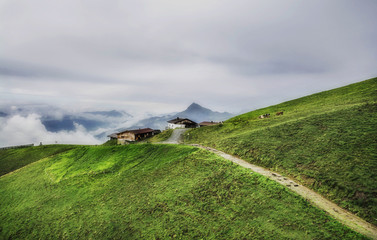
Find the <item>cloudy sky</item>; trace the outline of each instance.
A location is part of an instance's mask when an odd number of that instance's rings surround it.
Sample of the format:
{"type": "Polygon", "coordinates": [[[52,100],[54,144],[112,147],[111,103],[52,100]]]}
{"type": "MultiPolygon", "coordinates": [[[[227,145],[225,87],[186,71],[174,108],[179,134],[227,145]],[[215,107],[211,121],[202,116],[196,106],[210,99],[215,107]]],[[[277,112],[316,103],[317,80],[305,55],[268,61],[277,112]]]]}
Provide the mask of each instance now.
{"type": "Polygon", "coordinates": [[[78,110],[105,110],[116,109],[134,112],[146,112],[161,113],[182,110],[194,101],[214,110],[236,112],[249,110],[363,80],[377,76],[377,0],[207,0],[105,0],[0,0],[0,101],[2,105],[23,104],[46,104],[78,110]]]}

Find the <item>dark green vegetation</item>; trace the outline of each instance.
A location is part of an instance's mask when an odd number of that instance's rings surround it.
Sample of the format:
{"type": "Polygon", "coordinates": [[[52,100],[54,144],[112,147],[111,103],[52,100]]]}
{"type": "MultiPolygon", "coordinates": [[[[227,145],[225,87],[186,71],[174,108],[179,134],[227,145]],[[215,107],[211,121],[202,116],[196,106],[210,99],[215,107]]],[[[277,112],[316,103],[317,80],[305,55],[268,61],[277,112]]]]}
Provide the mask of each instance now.
{"type": "Polygon", "coordinates": [[[14,149],[0,150],[0,176],[6,174],[22,167],[26,165],[52,155],[60,153],[74,148],[76,146],[70,145],[47,145],[45,146],[31,147],[19,149],[14,149]]]}
{"type": "Polygon", "coordinates": [[[113,146],[117,145],[117,139],[111,139],[102,144],[104,146],[113,146]]]}
{"type": "Polygon", "coordinates": [[[172,135],[173,131],[172,129],[167,129],[169,130],[165,130],[151,138],[147,139],[146,141],[151,143],[162,142],[167,140],[172,135]]]}
{"type": "Polygon", "coordinates": [[[363,237],[340,224],[287,189],[274,182],[203,150],[189,146],[169,145],[136,144],[124,146],[82,146],[40,161],[28,166],[13,174],[0,178],[0,239],[165,239],[169,238],[186,239],[364,239],[363,237]]]}
{"type": "Polygon", "coordinates": [[[372,79],[333,90],[320,93],[251,112],[235,117],[227,121],[222,125],[195,129],[186,134],[184,141],[211,146],[242,158],[256,164],[293,176],[301,182],[363,218],[372,223],[377,225],[377,83],[377,79],[372,79]],[[266,119],[258,119],[258,116],[266,113],[271,113],[271,117],[266,119]],[[276,116],[275,112],[285,111],[283,116],[276,116]]]}

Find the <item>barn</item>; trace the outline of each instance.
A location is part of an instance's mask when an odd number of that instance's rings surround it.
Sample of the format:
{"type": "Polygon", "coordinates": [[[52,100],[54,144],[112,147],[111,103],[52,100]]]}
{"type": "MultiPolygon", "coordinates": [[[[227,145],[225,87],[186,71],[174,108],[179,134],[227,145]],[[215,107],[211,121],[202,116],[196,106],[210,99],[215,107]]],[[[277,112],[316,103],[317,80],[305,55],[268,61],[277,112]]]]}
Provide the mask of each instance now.
{"type": "Polygon", "coordinates": [[[208,126],[217,125],[223,122],[206,121],[204,121],[198,124],[200,125],[198,126],[203,127],[208,126]]]}
{"type": "Polygon", "coordinates": [[[168,129],[185,128],[195,128],[199,125],[197,123],[187,118],[180,118],[178,117],[169,121],[167,121],[168,123],[168,129]]]}
{"type": "Polygon", "coordinates": [[[128,130],[124,131],[119,133],[117,133],[118,144],[126,144],[129,142],[139,141],[149,137],[155,136],[153,135],[160,133],[160,130],[154,130],[150,128],[142,128],[144,129],[128,130]]]}
{"type": "Polygon", "coordinates": [[[117,138],[117,133],[113,133],[107,136],[108,137],[111,139],[109,140],[116,140],[117,138]]]}

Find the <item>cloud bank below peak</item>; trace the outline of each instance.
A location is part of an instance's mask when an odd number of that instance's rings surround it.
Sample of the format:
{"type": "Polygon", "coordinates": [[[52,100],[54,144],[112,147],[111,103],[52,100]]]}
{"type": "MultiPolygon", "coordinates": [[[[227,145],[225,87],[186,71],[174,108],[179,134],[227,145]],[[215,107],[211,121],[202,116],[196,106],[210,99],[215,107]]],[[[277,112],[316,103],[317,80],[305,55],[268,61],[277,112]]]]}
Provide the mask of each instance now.
{"type": "Polygon", "coordinates": [[[0,37],[2,41],[2,55],[0,61],[0,83],[1,101],[20,99],[26,102],[54,101],[58,103],[73,103],[90,107],[101,104],[105,107],[117,106],[140,108],[144,111],[169,112],[178,106],[182,107],[193,101],[205,102],[212,107],[224,111],[245,109],[252,104],[259,106],[268,104],[273,100],[259,97],[268,94],[273,95],[277,101],[297,97],[319,90],[323,90],[376,76],[375,63],[377,59],[377,31],[374,25],[377,20],[377,2],[372,0],[296,1],[248,1],[244,0],[228,1],[168,1],[164,0],[118,1],[80,1],[68,0],[53,3],[47,0],[27,1],[2,0],[0,4],[0,37]]]}

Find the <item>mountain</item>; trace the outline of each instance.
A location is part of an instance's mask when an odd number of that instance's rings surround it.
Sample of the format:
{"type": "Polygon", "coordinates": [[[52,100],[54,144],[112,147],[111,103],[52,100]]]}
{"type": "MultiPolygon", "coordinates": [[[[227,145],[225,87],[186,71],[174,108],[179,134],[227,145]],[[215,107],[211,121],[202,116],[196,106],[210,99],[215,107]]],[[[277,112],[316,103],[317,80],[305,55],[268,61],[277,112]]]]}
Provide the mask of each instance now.
{"type": "Polygon", "coordinates": [[[156,117],[152,117],[141,120],[128,129],[137,128],[149,127],[151,128],[164,130],[167,125],[167,121],[177,117],[184,118],[188,118],[198,123],[204,121],[223,121],[228,119],[233,116],[231,113],[225,112],[219,112],[213,111],[207,108],[205,108],[196,103],[192,103],[187,109],[181,112],[170,114],[163,116],[156,117]]]}
{"type": "Polygon", "coordinates": [[[8,114],[4,112],[0,112],[0,117],[7,117],[8,115],[8,114]]]}
{"type": "Polygon", "coordinates": [[[213,111],[207,108],[205,108],[196,103],[192,103],[186,110],[175,115],[178,117],[189,118],[194,121],[199,122],[197,123],[204,121],[223,121],[228,119],[233,116],[232,114],[225,112],[221,112],[223,113],[213,111]]]}
{"type": "Polygon", "coordinates": [[[209,128],[199,128],[191,130],[186,137],[186,142],[212,147],[228,153],[236,155],[252,163],[274,169],[280,173],[295,176],[296,180],[318,192],[373,224],[377,224],[377,125],[377,78],[375,78],[347,86],[315,94],[253,111],[235,117],[224,122],[223,126],[216,126],[209,128]],[[268,118],[260,119],[259,115],[270,114],[268,118]],[[276,114],[283,111],[283,115],[276,114]]]}
{"type": "Polygon", "coordinates": [[[53,132],[66,131],[70,131],[75,130],[76,127],[75,124],[79,124],[85,127],[86,130],[92,131],[101,128],[106,128],[114,124],[123,123],[133,117],[132,115],[126,112],[122,111],[111,110],[113,111],[100,111],[86,112],[75,114],[67,114],[60,118],[56,118],[49,116],[42,116],[42,122],[48,131],[53,132]]]}
{"type": "Polygon", "coordinates": [[[51,132],[68,131],[72,131],[76,129],[75,123],[79,124],[85,127],[85,129],[91,131],[102,127],[106,127],[109,123],[105,121],[97,120],[84,117],[68,115],[67,115],[60,119],[50,119],[50,118],[42,120],[42,124],[46,127],[47,130],[51,132]]]}
{"type": "Polygon", "coordinates": [[[112,110],[110,111],[99,111],[87,112],[83,112],[88,114],[99,115],[105,117],[117,117],[115,118],[124,117],[132,117],[132,115],[128,113],[123,111],[112,110]]]}

